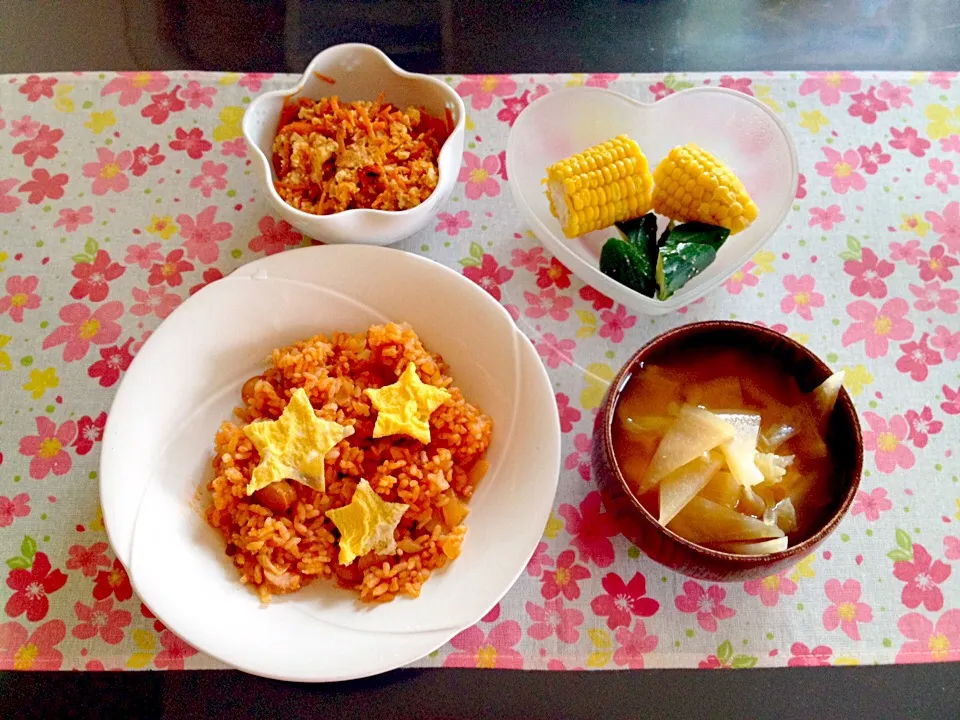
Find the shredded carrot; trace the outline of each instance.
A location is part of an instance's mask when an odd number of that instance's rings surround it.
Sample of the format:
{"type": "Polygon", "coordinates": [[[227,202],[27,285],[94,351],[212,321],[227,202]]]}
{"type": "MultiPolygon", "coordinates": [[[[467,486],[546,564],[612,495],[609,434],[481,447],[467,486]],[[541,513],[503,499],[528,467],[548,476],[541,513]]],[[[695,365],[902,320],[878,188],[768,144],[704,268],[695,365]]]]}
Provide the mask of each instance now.
{"type": "Polygon", "coordinates": [[[336,83],[336,80],[328,76],[315,71],[314,72],[315,76],[322,81],[332,85],[336,83]]]}
{"type": "Polygon", "coordinates": [[[292,122],[282,127],[280,132],[285,133],[297,133],[302,135],[317,131],[318,130],[317,126],[310,122],[300,121],[292,122]]]}
{"type": "Polygon", "coordinates": [[[289,102],[294,98],[291,96],[286,96],[284,99],[280,117],[279,124],[281,127],[295,120],[299,112],[299,103],[295,103],[289,102]]]}

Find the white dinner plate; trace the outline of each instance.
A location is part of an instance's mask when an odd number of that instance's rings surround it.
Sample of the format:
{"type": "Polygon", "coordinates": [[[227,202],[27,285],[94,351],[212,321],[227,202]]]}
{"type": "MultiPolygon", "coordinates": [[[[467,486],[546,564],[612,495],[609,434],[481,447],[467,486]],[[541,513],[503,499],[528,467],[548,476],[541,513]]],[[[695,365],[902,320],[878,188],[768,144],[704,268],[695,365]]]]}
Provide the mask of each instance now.
{"type": "Polygon", "coordinates": [[[104,436],[100,478],[102,506],[110,541],[144,603],[173,631],[200,650],[232,666],[259,675],[297,681],[334,681],[371,675],[405,665],[433,651],[488,612],[516,581],[540,539],[555,496],[560,464],[560,429],[551,383],[532,344],[517,329],[506,311],[478,286],[441,264],[397,250],[364,246],[328,246],[294,250],[250,263],[191,297],[164,321],[136,356],[114,400],[104,436]],[[219,534],[203,521],[216,430],[239,402],[242,382],[263,370],[271,349],[317,334],[340,330],[356,332],[383,321],[409,322],[429,349],[444,356],[457,386],[495,421],[488,457],[490,469],[473,494],[461,556],[429,579],[417,600],[401,597],[386,605],[360,605],[353,594],[321,581],[263,607],[255,592],[241,585],[219,534]]]}

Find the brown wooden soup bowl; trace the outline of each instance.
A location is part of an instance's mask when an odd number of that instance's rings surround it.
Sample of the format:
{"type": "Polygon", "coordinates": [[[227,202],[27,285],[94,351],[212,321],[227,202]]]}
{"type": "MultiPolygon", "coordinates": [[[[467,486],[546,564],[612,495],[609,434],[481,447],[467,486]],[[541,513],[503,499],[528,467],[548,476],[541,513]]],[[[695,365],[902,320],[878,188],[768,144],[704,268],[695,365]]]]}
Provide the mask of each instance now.
{"type": "Polygon", "coordinates": [[[601,492],[605,507],[615,518],[623,534],[655,561],[689,576],[710,581],[741,581],[769,576],[794,565],[817,548],[836,528],[850,507],[859,487],[863,458],[861,431],[855,408],[846,390],[841,391],[830,420],[826,440],[834,461],[836,490],[832,506],[825,510],[822,523],[806,538],[782,552],[757,556],[739,555],[718,551],[690,542],[663,526],[635,497],[616,460],[613,443],[614,412],[621,394],[633,374],[656,359],[695,348],[722,346],[745,349],[772,358],[782,369],[785,376],[792,375],[803,391],[810,391],[832,374],[830,368],[808,349],[786,336],[758,325],[727,321],[708,321],[686,325],[662,334],[638,350],[619,372],[611,384],[594,426],[592,458],[592,472],[601,492]]]}

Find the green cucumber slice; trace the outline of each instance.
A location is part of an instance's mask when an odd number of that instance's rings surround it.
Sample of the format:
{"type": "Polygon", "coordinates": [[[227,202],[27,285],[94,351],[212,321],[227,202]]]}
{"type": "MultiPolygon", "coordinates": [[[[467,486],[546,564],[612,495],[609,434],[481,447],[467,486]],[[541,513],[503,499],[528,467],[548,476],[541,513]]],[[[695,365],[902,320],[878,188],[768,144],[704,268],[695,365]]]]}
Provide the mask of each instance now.
{"type": "Polygon", "coordinates": [[[660,249],[656,270],[657,296],[659,300],[666,300],[693,278],[709,266],[716,259],[716,251],[711,245],[691,243],[685,243],[678,245],[668,244],[660,249]]]}
{"type": "Polygon", "coordinates": [[[650,255],[650,248],[656,249],[657,243],[657,216],[652,212],[643,216],[616,224],[617,229],[623,234],[628,242],[643,253],[650,255]]]}
{"type": "Polygon", "coordinates": [[[674,246],[689,243],[702,244],[707,245],[718,251],[730,235],[729,229],[718,226],[697,222],[689,222],[674,227],[663,241],[664,246],[670,245],[674,246]]]}
{"type": "Polygon", "coordinates": [[[648,258],[638,250],[635,246],[624,240],[616,238],[610,238],[602,248],[599,265],[601,272],[617,282],[622,284],[648,297],[653,297],[656,289],[652,264],[648,258]]]}

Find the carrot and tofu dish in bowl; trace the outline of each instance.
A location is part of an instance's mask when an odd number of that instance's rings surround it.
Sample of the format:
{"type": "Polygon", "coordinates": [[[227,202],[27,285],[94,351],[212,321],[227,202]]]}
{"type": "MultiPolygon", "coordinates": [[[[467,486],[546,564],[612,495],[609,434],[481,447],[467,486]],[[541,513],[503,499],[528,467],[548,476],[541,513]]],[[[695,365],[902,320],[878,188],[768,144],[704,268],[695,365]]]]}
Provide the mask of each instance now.
{"type": "Polygon", "coordinates": [[[451,87],[439,79],[402,70],[377,48],[360,44],[344,44],[328,48],[314,58],[294,88],[268,91],[253,100],[243,117],[242,126],[265,195],[281,218],[311,238],[331,243],[388,245],[426,228],[454,189],[462,160],[466,117],[463,102],[451,87]]]}

